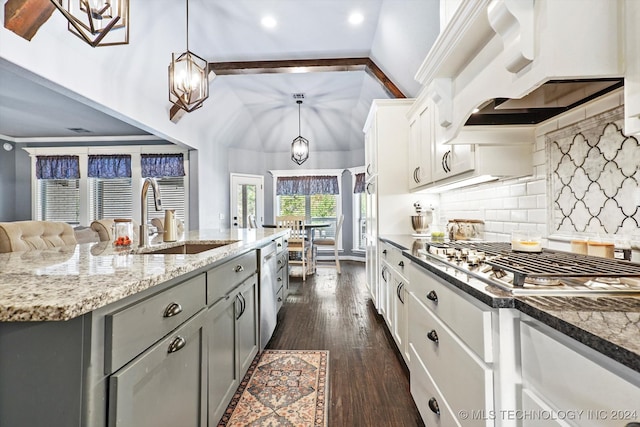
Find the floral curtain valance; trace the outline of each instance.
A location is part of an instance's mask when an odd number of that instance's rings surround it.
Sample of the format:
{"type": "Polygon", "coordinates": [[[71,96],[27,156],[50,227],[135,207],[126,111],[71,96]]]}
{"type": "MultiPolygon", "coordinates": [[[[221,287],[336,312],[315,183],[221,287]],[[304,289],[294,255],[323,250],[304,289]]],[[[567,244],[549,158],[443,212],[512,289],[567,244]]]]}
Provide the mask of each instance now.
{"type": "Polygon", "coordinates": [[[146,178],[147,177],[172,177],[185,176],[183,153],[178,154],[142,154],[141,159],[142,177],[146,178]]]}
{"type": "Polygon", "coordinates": [[[356,194],[365,192],[365,184],[366,186],[365,179],[365,174],[363,173],[357,173],[355,176],[355,181],[353,193],[356,194]]]}
{"type": "Polygon", "coordinates": [[[79,164],[79,156],[36,156],[36,179],[80,179],[79,164]]]}
{"type": "Polygon", "coordinates": [[[119,178],[131,178],[131,155],[89,155],[88,162],[88,177],[95,178],[106,178],[110,179],[119,178]]]}
{"type": "Polygon", "coordinates": [[[337,176],[299,176],[297,177],[278,177],[276,187],[276,195],[305,195],[326,194],[339,195],[339,189],[337,176]]]}

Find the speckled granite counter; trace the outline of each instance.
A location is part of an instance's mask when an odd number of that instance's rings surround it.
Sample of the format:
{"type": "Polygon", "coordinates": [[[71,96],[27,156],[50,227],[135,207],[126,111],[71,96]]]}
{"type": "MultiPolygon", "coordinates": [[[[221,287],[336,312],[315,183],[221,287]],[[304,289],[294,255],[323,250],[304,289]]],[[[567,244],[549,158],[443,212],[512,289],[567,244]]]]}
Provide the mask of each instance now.
{"type": "Polygon", "coordinates": [[[20,252],[0,254],[0,321],[51,321],[68,320],[182,275],[230,257],[260,246],[287,232],[275,229],[191,231],[178,242],[164,243],[157,237],[151,241],[151,248],[156,249],[179,245],[184,242],[195,243],[232,243],[198,254],[182,255],[140,255],[137,247],[115,249],[110,241],[68,246],[42,251],[20,252]]]}
{"type": "Polygon", "coordinates": [[[513,296],[508,292],[491,285],[449,266],[445,263],[434,262],[417,252],[425,247],[425,241],[406,235],[387,235],[379,237],[384,241],[404,251],[404,255],[417,264],[447,281],[452,285],[490,306],[496,308],[514,308],[640,373],[640,296],[617,296],[613,297],[599,296],[513,296]]]}

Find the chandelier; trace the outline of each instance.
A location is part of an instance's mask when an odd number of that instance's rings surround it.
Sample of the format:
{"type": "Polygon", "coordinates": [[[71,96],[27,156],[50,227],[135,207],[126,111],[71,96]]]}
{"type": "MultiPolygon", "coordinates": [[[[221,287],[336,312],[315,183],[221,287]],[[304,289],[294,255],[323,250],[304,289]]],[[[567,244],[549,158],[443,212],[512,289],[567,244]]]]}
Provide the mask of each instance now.
{"type": "Polygon", "coordinates": [[[53,5],[64,15],[68,22],[68,30],[93,47],[124,44],[128,44],[129,29],[128,24],[129,0],[50,0],[53,5]]]}
{"type": "Polygon", "coordinates": [[[291,160],[299,165],[303,164],[309,157],[309,141],[301,136],[300,123],[300,107],[302,103],[302,100],[297,100],[298,107],[299,129],[299,136],[294,139],[291,145],[291,160]]]}
{"type": "Polygon", "coordinates": [[[209,94],[208,67],[207,61],[189,51],[189,38],[188,19],[189,13],[187,0],[186,15],[187,22],[186,29],[186,37],[187,51],[178,55],[172,52],[172,60],[169,66],[169,101],[187,112],[190,112],[202,106],[203,102],[207,99],[209,94]]]}

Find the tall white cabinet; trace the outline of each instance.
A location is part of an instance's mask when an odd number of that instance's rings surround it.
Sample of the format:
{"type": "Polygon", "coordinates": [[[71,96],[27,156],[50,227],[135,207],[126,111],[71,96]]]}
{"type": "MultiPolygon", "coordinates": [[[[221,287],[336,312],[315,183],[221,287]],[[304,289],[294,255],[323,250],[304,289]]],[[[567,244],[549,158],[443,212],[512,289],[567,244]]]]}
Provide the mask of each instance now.
{"type": "Polygon", "coordinates": [[[367,213],[366,220],[366,282],[375,306],[380,312],[380,302],[384,300],[379,284],[378,236],[382,234],[412,234],[410,218],[414,211],[413,205],[417,196],[410,194],[407,178],[407,166],[409,135],[408,111],[413,104],[413,99],[393,99],[391,100],[374,100],[363,130],[365,134],[366,186],[367,213]]]}

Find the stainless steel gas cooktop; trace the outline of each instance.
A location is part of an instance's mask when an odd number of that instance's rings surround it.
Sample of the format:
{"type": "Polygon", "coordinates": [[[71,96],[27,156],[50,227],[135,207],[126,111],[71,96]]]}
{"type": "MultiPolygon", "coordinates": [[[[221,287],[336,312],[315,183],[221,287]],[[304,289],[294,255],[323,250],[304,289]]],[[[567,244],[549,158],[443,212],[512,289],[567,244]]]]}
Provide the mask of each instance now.
{"type": "Polygon", "coordinates": [[[538,253],[518,252],[512,251],[510,243],[502,242],[481,242],[457,241],[448,243],[429,243],[426,250],[428,254],[472,276],[509,291],[514,295],[567,294],[640,294],[640,264],[615,259],[603,258],[545,249],[538,253]]]}

